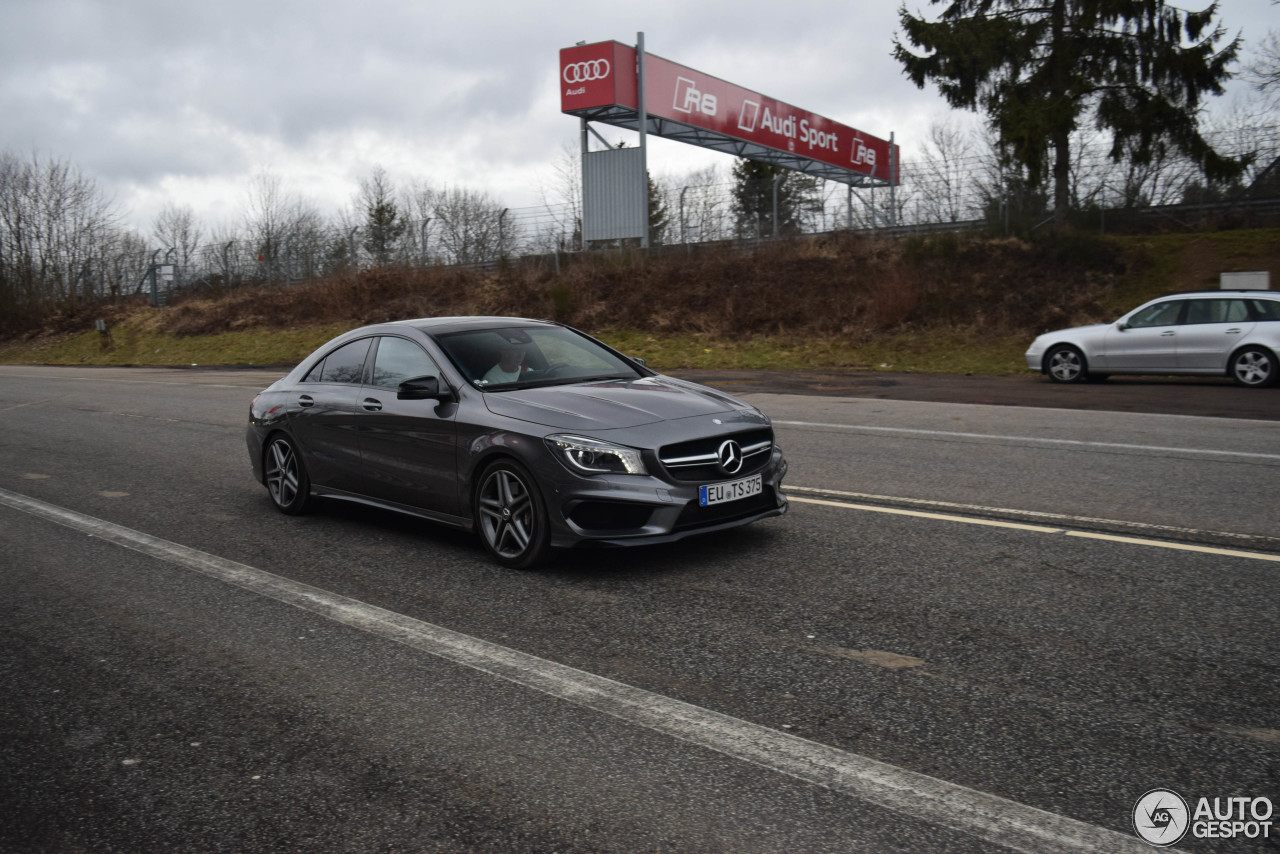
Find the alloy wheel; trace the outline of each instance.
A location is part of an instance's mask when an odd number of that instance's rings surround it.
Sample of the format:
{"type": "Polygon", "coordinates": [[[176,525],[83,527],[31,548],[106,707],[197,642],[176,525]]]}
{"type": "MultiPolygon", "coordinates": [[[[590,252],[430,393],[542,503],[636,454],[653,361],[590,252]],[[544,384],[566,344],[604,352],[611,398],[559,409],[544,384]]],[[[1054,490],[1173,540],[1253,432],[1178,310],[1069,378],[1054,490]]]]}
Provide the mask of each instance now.
{"type": "Polygon", "coordinates": [[[1064,347],[1053,350],[1048,356],[1049,360],[1048,370],[1051,378],[1058,382],[1068,383],[1080,381],[1084,374],[1084,364],[1081,355],[1074,349],[1064,347]]]}
{"type": "Polygon", "coordinates": [[[279,508],[288,508],[293,506],[298,497],[300,482],[297,456],[291,442],[279,437],[270,444],[266,458],[266,466],[265,477],[270,495],[279,508]]]}
{"type": "Polygon", "coordinates": [[[1238,354],[1233,361],[1233,369],[1234,377],[1240,384],[1254,387],[1267,385],[1273,380],[1274,366],[1274,359],[1266,352],[1256,349],[1250,349],[1238,354]]]}
{"type": "Polygon", "coordinates": [[[498,557],[511,561],[519,561],[536,543],[541,535],[539,513],[529,485],[512,468],[500,467],[491,471],[482,483],[478,497],[479,522],[487,545],[498,557]]]}

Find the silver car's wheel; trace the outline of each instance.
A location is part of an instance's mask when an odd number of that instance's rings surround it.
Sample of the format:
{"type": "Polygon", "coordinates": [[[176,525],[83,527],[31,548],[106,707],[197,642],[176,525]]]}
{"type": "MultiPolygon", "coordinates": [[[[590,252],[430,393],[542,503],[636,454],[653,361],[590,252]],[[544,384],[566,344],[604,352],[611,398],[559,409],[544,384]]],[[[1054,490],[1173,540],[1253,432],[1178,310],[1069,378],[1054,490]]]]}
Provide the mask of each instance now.
{"type": "Polygon", "coordinates": [[[1080,351],[1073,347],[1067,346],[1059,346],[1051,349],[1045,356],[1046,372],[1051,381],[1062,383],[1075,383],[1082,382],[1088,378],[1085,359],[1080,351]]]}
{"type": "Polygon", "coordinates": [[[531,475],[521,466],[512,461],[500,461],[484,471],[476,494],[474,511],[480,533],[487,549],[503,565],[514,568],[528,568],[540,562],[548,552],[549,528],[540,493],[531,475]]]}
{"type": "Polygon", "coordinates": [[[1249,347],[1238,352],[1232,357],[1231,372],[1233,379],[1239,384],[1250,387],[1264,387],[1272,385],[1277,379],[1277,358],[1267,350],[1257,347],[1249,347]]]}
{"type": "Polygon", "coordinates": [[[291,515],[297,515],[305,510],[309,502],[310,484],[304,465],[293,442],[283,435],[277,435],[268,445],[264,452],[264,472],[266,484],[272,501],[281,511],[291,515]]]}

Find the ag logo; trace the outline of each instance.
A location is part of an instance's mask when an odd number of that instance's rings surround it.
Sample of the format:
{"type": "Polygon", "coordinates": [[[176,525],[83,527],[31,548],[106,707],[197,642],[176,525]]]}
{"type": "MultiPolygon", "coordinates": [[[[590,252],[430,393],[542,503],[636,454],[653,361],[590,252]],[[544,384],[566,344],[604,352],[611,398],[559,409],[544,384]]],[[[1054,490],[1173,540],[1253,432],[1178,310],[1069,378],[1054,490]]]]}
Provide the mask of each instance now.
{"type": "Polygon", "coordinates": [[[1185,836],[1190,825],[1190,815],[1185,800],[1174,791],[1162,789],[1153,789],[1142,796],[1134,807],[1132,820],[1135,832],[1145,842],[1156,847],[1166,847],[1176,844],[1185,836]]]}

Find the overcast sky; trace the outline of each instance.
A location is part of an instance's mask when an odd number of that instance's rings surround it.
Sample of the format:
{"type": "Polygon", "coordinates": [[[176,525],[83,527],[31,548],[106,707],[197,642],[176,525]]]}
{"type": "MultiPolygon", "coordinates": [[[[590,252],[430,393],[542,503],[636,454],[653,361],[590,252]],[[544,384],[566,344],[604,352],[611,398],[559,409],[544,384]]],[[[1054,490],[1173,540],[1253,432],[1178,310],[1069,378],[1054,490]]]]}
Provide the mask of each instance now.
{"type": "MultiPolygon", "coordinates": [[[[361,0],[224,0],[220,3],[154,0],[0,0],[0,149],[22,156],[35,152],[72,161],[117,199],[129,222],[146,233],[156,211],[167,202],[190,206],[208,226],[238,219],[253,174],[269,171],[328,215],[350,205],[360,180],[380,165],[399,186],[419,180],[483,190],[513,209],[539,203],[565,145],[577,146],[577,120],[559,113],[558,50],[584,40],[633,42],[643,30],[648,51],[886,139],[892,131],[909,158],[930,125],[951,112],[932,88],[916,90],[889,54],[897,25],[896,2],[653,0],[640,4],[589,2],[532,3],[527,0],[361,0]]],[[[1280,9],[1268,0],[1221,0],[1220,17],[1230,33],[1242,32],[1247,48],[1280,26],[1280,9]]],[[[650,172],[669,176],[729,158],[658,139],[650,150],[650,172]]],[[[601,127],[609,137],[634,139],[634,134],[601,127]]],[[[907,7],[937,13],[924,0],[907,7]]]]}

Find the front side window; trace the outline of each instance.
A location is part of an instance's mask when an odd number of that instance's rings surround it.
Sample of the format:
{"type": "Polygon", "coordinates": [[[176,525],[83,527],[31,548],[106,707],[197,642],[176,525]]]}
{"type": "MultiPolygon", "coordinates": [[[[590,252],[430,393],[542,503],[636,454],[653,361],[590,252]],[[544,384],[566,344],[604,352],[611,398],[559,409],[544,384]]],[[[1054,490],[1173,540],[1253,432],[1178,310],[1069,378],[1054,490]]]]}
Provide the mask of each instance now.
{"type": "Polygon", "coordinates": [[[324,361],[319,382],[330,383],[357,384],[362,381],[364,365],[370,344],[370,339],[365,338],[349,343],[330,353],[324,361]]]}
{"type": "Polygon", "coordinates": [[[379,339],[378,349],[375,357],[372,382],[374,386],[395,390],[405,380],[428,376],[439,376],[439,370],[431,358],[415,343],[399,337],[386,336],[379,339]]]}
{"type": "Polygon", "coordinates": [[[1129,328],[1144,328],[1176,325],[1183,306],[1185,305],[1186,300],[1174,300],[1153,305],[1139,311],[1130,318],[1127,324],[1129,328]]]}

